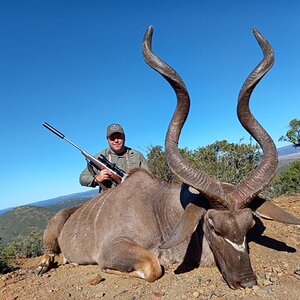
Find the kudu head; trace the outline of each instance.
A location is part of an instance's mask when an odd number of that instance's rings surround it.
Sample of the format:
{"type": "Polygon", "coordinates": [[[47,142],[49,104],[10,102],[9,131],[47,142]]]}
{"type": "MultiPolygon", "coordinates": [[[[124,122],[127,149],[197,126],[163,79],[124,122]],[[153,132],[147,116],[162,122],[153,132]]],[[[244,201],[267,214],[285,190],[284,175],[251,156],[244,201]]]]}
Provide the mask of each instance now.
{"type": "MultiPolygon", "coordinates": [[[[210,207],[204,216],[203,225],[205,236],[214,255],[216,263],[226,281],[231,288],[250,287],[256,284],[256,277],[251,267],[246,238],[247,233],[254,223],[251,210],[247,207],[256,196],[262,191],[275,175],[277,166],[277,151],[272,139],[254,117],[249,108],[249,99],[254,88],[272,66],[274,61],[273,49],[268,42],[257,29],[252,30],[263,52],[263,58],[245,81],[240,91],[238,98],[237,114],[241,124],[259,144],[263,151],[263,156],[259,164],[241,183],[236,186],[220,182],[211,178],[205,173],[187,162],[181,155],[178,148],[178,142],[181,130],[188,115],[190,103],[189,95],[183,81],[175,71],[152,52],[152,39],[153,29],[150,25],[145,34],[143,44],[143,54],[146,62],[166,79],[175,91],[177,98],[177,106],[169,125],[165,141],[165,148],[168,165],[174,174],[183,182],[199,191],[210,202],[210,207]]],[[[167,241],[167,247],[171,247],[187,238],[183,229],[182,235],[177,233],[175,240],[167,241]]],[[[197,216],[193,221],[190,217],[190,227],[195,227],[197,216]]],[[[200,209],[195,206],[195,211],[200,209]]],[[[201,217],[200,211],[197,218],[201,217]]]]}

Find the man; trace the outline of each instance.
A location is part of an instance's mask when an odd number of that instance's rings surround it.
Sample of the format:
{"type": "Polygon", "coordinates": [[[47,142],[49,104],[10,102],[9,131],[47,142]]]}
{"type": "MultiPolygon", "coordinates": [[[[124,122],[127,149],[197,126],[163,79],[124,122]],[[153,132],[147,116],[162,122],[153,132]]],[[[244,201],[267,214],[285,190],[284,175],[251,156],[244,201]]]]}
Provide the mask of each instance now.
{"type": "MultiPolygon", "coordinates": [[[[106,137],[108,142],[109,147],[101,152],[93,156],[97,159],[101,154],[105,156],[109,161],[127,173],[131,168],[140,167],[147,169],[147,165],[146,160],[143,155],[139,152],[126,146],[125,145],[125,134],[123,129],[120,124],[112,124],[108,126],[107,131],[106,137]]],[[[98,170],[89,164],[82,172],[80,175],[80,184],[84,186],[93,187],[99,186],[99,194],[103,188],[103,190],[113,187],[118,184],[112,180],[110,171],[106,169],[98,170]]]]}

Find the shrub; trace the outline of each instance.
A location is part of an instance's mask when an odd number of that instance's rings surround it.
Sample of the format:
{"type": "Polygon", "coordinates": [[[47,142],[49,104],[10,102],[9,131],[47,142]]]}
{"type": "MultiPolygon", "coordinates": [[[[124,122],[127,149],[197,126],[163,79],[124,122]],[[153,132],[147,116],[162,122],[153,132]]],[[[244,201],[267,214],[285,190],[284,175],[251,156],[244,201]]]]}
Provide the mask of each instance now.
{"type": "MultiPolygon", "coordinates": [[[[219,141],[205,147],[202,147],[196,150],[180,149],[181,156],[199,169],[205,172],[210,176],[218,180],[234,184],[238,184],[240,182],[249,174],[251,170],[255,168],[259,162],[261,157],[261,153],[257,144],[229,143],[225,140],[219,141]]],[[[166,161],[165,154],[161,146],[156,146],[151,148],[150,148],[147,156],[149,169],[152,174],[161,181],[172,182],[178,183],[179,181],[169,168],[166,161]]]]}
{"type": "Polygon", "coordinates": [[[43,244],[42,235],[38,234],[34,231],[32,231],[29,235],[25,236],[25,237],[19,234],[15,236],[11,242],[5,248],[5,250],[8,256],[12,256],[18,258],[24,258],[35,257],[41,255],[43,252],[43,244]]]}
{"type": "Polygon", "coordinates": [[[284,195],[289,195],[293,194],[300,193],[300,160],[294,160],[288,167],[285,171],[277,175],[272,182],[269,188],[273,191],[273,195],[276,196],[286,194],[284,195]]]}
{"type": "Polygon", "coordinates": [[[230,143],[225,140],[219,141],[205,147],[200,148],[193,153],[193,161],[196,167],[206,172],[210,176],[220,181],[222,181],[236,185],[242,181],[258,164],[261,157],[261,153],[257,144],[234,143],[230,143]]]}
{"type": "Polygon", "coordinates": [[[11,266],[13,262],[13,260],[10,256],[9,258],[4,248],[1,248],[0,251],[0,274],[3,274],[8,272],[11,271],[12,267],[11,266]]]}
{"type": "Polygon", "coordinates": [[[162,146],[152,146],[148,148],[147,161],[148,167],[151,173],[160,181],[169,182],[169,183],[174,182],[176,181],[176,177],[171,171],[167,164],[166,159],[165,153],[162,149],[162,146]]]}

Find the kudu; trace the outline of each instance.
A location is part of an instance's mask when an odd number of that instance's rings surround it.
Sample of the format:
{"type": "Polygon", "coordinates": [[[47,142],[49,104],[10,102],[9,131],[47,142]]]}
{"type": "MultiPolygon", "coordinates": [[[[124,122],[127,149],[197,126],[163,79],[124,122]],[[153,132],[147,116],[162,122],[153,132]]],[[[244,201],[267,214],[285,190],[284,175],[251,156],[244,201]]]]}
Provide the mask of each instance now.
{"type": "Polygon", "coordinates": [[[44,233],[44,256],[37,270],[37,274],[42,274],[52,267],[55,255],[61,253],[67,262],[79,264],[98,264],[103,271],[116,274],[126,273],[151,282],[161,277],[163,273],[162,264],[181,263],[178,270],[184,265],[193,267],[213,265],[217,265],[230,288],[250,287],[256,284],[256,277],[251,267],[246,238],[247,233],[254,223],[253,212],[249,207],[250,203],[260,215],[285,223],[300,224],[300,220],[273,204],[258,197],[259,192],[263,190],[273,177],[276,171],[277,161],[277,154],[275,146],[271,138],[256,120],[249,110],[249,98],[255,86],[271,67],[274,59],[272,47],[255,28],[254,34],[264,54],[263,59],[246,80],[239,94],[237,113],[241,123],[262,147],[264,154],[258,167],[252,171],[246,179],[236,186],[220,182],[211,178],[185,161],[178,150],[178,141],[180,133],[189,111],[190,100],[185,85],[177,73],[169,66],[152,53],[151,45],[153,28],[149,27],[145,34],[143,44],[143,53],[145,61],[168,81],[177,95],[177,106],[167,132],[165,143],[167,161],[171,169],[182,181],[183,185],[171,185],[159,182],[143,169],[133,169],[126,180],[118,186],[101,194],[77,207],[63,209],[51,219],[44,233]]]}

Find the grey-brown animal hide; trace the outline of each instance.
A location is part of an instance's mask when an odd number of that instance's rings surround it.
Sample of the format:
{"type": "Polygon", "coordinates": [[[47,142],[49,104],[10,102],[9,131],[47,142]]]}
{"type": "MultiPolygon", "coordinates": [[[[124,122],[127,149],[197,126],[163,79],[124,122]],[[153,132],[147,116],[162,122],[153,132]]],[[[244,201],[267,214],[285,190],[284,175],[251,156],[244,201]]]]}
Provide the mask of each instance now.
{"type": "MultiPolygon", "coordinates": [[[[202,232],[195,234],[195,243],[187,239],[171,249],[160,249],[163,243],[168,239],[181,216],[188,201],[199,198],[199,194],[192,194],[186,186],[172,185],[160,183],[144,170],[136,169],[121,185],[98,196],[80,206],[65,222],[58,239],[60,249],[67,261],[80,264],[98,263],[102,268],[106,268],[107,256],[111,255],[112,248],[116,247],[122,241],[128,241],[150,251],[159,258],[161,264],[169,263],[182,262],[187,252],[188,245],[194,256],[188,258],[198,265],[200,261],[200,253],[195,259],[195,254],[200,252],[200,246],[197,234],[202,236],[202,232]]],[[[214,263],[210,249],[207,247],[202,250],[202,265],[210,265],[214,263]]],[[[201,208],[204,216],[205,209],[201,208]]]]}

